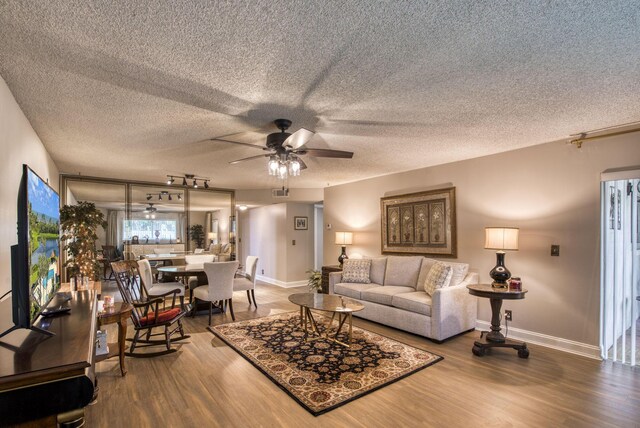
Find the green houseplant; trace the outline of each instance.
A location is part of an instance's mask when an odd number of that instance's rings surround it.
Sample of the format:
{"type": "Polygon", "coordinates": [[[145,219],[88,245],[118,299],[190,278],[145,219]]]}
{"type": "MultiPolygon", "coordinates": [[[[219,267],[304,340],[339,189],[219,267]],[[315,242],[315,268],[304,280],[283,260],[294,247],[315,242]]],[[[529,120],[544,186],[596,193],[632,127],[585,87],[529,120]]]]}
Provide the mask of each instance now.
{"type": "Polygon", "coordinates": [[[204,233],[203,226],[199,224],[195,224],[190,227],[189,231],[190,235],[190,239],[195,242],[196,246],[196,248],[202,248],[202,247],[204,240],[204,233]]]}
{"type": "Polygon", "coordinates": [[[305,272],[309,274],[308,283],[308,287],[311,292],[322,292],[322,275],[320,271],[311,269],[305,272]]]}
{"type": "Polygon", "coordinates": [[[105,229],[107,224],[101,211],[96,208],[94,203],[86,202],[80,202],[76,205],[64,205],[60,212],[60,223],[62,234],[61,238],[64,243],[64,249],[67,254],[67,259],[64,264],[70,277],[88,278],[93,280],[99,277],[99,265],[97,261],[96,251],[97,229],[101,226],[105,229]]]}

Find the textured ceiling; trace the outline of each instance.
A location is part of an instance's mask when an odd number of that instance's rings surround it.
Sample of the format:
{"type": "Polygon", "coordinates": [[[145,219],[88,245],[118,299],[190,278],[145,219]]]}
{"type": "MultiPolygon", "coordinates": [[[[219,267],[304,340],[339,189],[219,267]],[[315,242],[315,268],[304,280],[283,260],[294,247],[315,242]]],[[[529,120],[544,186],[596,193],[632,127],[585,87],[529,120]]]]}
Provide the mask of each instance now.
{"type": "Polygon", "coordinates": [[[290,187],[323,187],[373,176],[465,159],[561,139],[577,132],[640,120],[640,1],[518,2],[438,1],[390,2],[307,2],[279,0],[240,2],[153,1],[0,1],[0,73],[60,169],[64,172],[162,182],[166,174],[192,173],[213,178],[214,186],[240,189],[277,187],[282,184],[268,177],[264,159],[229,166],[231,160],[261,154],[257,149],[204,140],[219,135],[261,145],[271,120],[281,117],[293,120],[292,131],[302,127],[318,132],[307,146],[355,151],[353,160],[306,159],[309,168],[289,183],[290,187]]]}

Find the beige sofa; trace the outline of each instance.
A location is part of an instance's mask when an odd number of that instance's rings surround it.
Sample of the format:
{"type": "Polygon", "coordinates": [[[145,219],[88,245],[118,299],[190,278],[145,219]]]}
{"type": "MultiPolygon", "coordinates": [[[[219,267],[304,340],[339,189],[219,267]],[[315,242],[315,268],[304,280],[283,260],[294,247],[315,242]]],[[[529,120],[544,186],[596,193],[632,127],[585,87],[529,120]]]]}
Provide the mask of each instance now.
{"type": "Polygon", "coordinates": [[[477,299],[469,294],[466,285],[479,282],[478,273],[468,273],[468,264],[442,261],[452,266],[453,276],[449,286],[435,290],[431,296],[424,291],[424,283],[428,273],[436,260],[418,256],[390,256],[371,259],[370,276],[371,283],[342,282],[342,272],[332,272],[329,276],[329,293],[348,297],[360,301],[365,308],[353,315],[410,332],[438,341],[442,341],[463,332],[474,329],[477,316],[477,299]]]}
{"type": "Polygon", "coordinates": [[[231,244],[227,243],[228,244],[211,244],[209,248],[209,253],[213,254],[216,258],[216,261],[222,262],[231,260],[230,259],[232,248],[231,244]]]}

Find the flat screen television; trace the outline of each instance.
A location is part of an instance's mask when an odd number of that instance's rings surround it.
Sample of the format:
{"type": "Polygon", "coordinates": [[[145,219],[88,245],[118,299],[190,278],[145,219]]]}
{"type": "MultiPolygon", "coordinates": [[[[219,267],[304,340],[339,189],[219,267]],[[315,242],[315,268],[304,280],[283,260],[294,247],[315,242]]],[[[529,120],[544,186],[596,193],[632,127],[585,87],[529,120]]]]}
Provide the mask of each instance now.
{"type": "Polygon", "coordinates": [[[30,328],[60,287],[60,199],[58,193],[26,165],[23,165],[23,172],[18,195],[18,244],[12,247],[12,301],[14,326],[11,330],[18,328],[30,328]]]}

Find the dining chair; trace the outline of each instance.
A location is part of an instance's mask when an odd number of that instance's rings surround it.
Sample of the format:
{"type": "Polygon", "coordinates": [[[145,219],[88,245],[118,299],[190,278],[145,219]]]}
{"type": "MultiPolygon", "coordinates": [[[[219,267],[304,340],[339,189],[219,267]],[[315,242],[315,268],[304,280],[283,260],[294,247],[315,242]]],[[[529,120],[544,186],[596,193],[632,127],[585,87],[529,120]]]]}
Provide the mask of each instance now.
{"type": "Polygon", "coordinates": [[[239,277],[234,278],[233,283],[233,291],[241,291],[246,290],[249,303],[251,307],[252,300],[253,298],[253,303],[257,309],[257,304],[255,298],[255,294],[256,276],[258,257],[254,256],[248,256],[246,259],[245,268],[245,272],[241,273],[239,277]]]}
{"type": "Polygon", "coordinates": [[[232,261],[230,262],[208,262],[204,263],[204,268],[208,281],[208,285],[199,286],[193,290],[194,302],[196,308],[199,300],[209,302],[209,325],[211,325],[212,310],[214,302],[219,302],[220,308],[224,311],[228,302],[232,320],[235,321],[235,316],[233,310],[232,298],[233,296],[233,281],[235,273],[239,265],[239,261],[232,261]]]}
{"type": "Polygon", "coordinates": [[[178,296],[180,301],[180,307],[184,309],[184,303],[185,289],[184,284],[177,282],[153,282],[153,278],[152,267],[147,259],[142,259],[137,262],[141,280],[147,293],[149,298],[151,299],[159,297],[164,300],[168,295],[178,296]]]}
{"type": "Polygon", "coordinates": [[[122,260],[122,257],[118,256],[118,254],[115,246],[111,245],[102,245],[102,251],[104,259],[104,263],[103,268],[104,270],[103,275],[107,281],[114,278],[114,274],[112,266],[111,267],[112,263],[122,260]],[[108,278],[106,275],[107,268],[108,266],[111,270],[108,278]]]}
{"type": "MultiPolygon", "coordinates": [[[[185,255],[185,263],[187,266],[192,265],[201,265],[206,262],[214,262],[214,255],[210,254],[196,254],[192,255],[185,255]]],[[[195,275],[187,278],[186,283],[191,291],[192,290],[199,286],[207,284],[206,275],[195,275]]]]}

